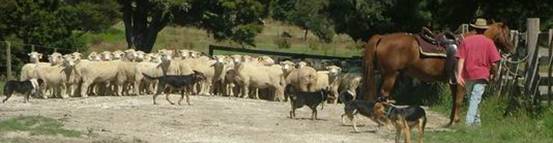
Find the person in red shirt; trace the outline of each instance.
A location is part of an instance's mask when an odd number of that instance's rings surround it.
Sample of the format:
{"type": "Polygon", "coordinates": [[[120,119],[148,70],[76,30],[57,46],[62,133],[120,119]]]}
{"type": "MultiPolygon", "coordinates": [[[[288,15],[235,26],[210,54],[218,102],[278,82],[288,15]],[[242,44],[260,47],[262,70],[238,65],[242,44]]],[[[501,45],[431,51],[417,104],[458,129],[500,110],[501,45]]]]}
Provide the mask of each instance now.
{"type": "Polygon", "coordinates": [[[486,86],[490,78],[490,73],[494,68],[501,57],[492,40],[483,35],[484,31],[488,28],[486,19],[479,18],[471,26],[477,33],[477,34],[466,37],[461,41],[456,57],[458,58],[458,65],[456,75],[457,83],[465,87],[467,92],[467,96],[470,96],[468,109],[465,123],[469,126],[479,126],[481,122],[480,119],[480,114],[478,109],[486,86]]]}

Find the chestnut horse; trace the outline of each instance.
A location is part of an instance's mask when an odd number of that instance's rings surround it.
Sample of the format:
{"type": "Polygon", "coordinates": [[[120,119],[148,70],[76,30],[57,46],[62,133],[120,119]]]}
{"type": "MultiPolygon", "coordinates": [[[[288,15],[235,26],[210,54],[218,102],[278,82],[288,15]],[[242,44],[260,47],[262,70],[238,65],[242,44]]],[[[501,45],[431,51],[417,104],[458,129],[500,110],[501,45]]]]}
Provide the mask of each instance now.
{"type": "MultiPolygon", "coordinates": [[[[377,96],[376,91],[376,82],[374,78],[374,70],[379,70],[382,77],[382,82],[380,91],[380,95],[386,99],[392,90],[399,72],[403,72],[409,76],[416,78],[423,81],[440,81],[447,82],[449,78],[445,72],[446,59],[442,57],[424,57],[420,54],[419,45],[414,35],[403,33],[394,33],[392,34],[372,36],[368,43],[366,44],[363,59],[363,83],[366,83],[362,90],[365,100],[375,101],[377,96]]],[[[509,29],[504,23],[494,23],[485,31],[484,35],[493,40],[496,46],[504,52],[510,52],[513,46],[509,40],[509,29]]],[[[450,87],[453,99],[453,106],[451,112],[449,125],[459,122],[459,113],[460,107],[463,102],[464,95],[465,90],[463,86],[452,84],[450,87]]],[[[474,34],[476,33],[468,33],[464,36],[474,34]]]]}

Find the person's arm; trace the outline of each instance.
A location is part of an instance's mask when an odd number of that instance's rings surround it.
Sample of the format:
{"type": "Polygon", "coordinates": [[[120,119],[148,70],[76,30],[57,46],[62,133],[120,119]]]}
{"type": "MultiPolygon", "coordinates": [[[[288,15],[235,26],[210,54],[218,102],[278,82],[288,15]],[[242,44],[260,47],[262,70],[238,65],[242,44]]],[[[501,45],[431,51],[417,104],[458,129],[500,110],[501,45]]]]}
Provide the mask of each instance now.
{"type": "Polygon", "coordinates": [[[499,78],[496,76],[498,76],[497,71],[498,73],[497,69],[498,71],[498,62],[493,62],[490,68],[491,68],[490,71],[490,80],[492,81],[494,81],[499,78]]]}
{"type": "Polygon", "coordinates": [[[465,84],[464,79],[462,77],[462,73],[464,66],[464,62],[465,62],[464,58],[459,58],[458,61],[457,68],[457,72],[455,72],[456,79],[459,85],[460,84],[462,86],[466,85],[465,84]]]}
{"type": "Polygon", "coordinates": [[[455,72],[455,76],[458,84],[459,84],[462,86],[466,85],[465,84],[465,82],[462,76],[462,75],[464,68],[465,61],[466,55],[465,45],[464,41],[461,41],[459,45],[459,46],[458,50],[456,54],[456,58],[458,59],[457,64],[457,71],[455,72]]]}

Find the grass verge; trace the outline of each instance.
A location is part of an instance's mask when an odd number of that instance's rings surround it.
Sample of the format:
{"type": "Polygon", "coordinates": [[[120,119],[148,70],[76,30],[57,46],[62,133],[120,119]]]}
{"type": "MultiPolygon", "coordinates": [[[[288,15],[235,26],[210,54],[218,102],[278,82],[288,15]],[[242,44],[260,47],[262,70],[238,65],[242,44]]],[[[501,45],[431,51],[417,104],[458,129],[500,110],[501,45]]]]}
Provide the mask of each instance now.
{"type": "Polygon", "coordinates": [[[41,116],[20,116],[5,120],[0,122],[0,133],[19,131],[28,132],[32,135],[61,135],[67,137],[79,137],[82,135],[79,131],[64,129],[63,125],[60,121],[53,119],[41,116]]]}
{"type": "MultiPolygon", "coordinates": [[[[496,143],[517,142],[534,143],[548,143],[553,142],[553,109],[550,108],[545,110],[544,114],[538,117],[530,117],[527,113],[520,112],[515,115],[504,118],[503,114],[507,105],[507,99],[493,96],[493,97],[484,98],[480,105],[480,111],[482,123],[481,127],[477,128],[465,127],[464,121],[453,127],[454,132],[427,132],[425,136],[425,142],[430,142],[473,143],[477,142],[496,143]]],[[[449,115],[451,107],[451,97],[448,96],[446,99],[442,99],[443,103],[430,108],[432,110],[443,113],[445,115],[449,115]]],[[[464,111],[460,114],[462,119],[467,115],[464,111]]],[[[467,103],[463,105],[466,112],[467,103]]]]}

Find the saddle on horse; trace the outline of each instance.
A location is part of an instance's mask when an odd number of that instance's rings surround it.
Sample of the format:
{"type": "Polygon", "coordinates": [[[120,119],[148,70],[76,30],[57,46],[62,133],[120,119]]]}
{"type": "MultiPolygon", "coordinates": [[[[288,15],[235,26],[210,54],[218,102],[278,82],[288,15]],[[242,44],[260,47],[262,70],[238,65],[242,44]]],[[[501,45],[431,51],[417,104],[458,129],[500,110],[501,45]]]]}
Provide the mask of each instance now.
{"type": "Polygon", "coordinates": [[[420,53],[425,56],[430,57],[439,57],[446,58],[445,72],[450,80],[450,84],[455,84],[456,80],[455,76],[457,60],[455,57],[458,45],[455,35],[450,32],[446,32],[442,34],[435,34],[431,31],[425,27],[423,27],[421,32],[415,35],[418,43],[419,43],[420,53]]]}

